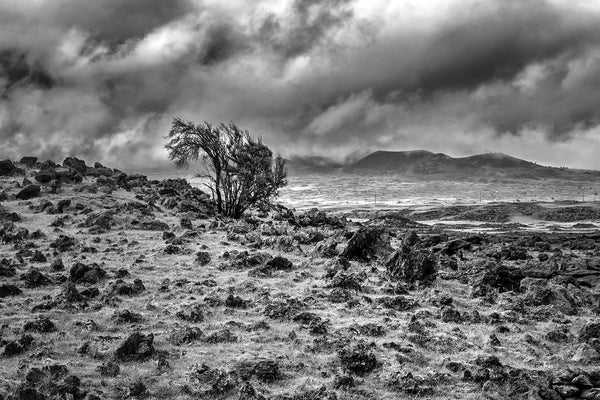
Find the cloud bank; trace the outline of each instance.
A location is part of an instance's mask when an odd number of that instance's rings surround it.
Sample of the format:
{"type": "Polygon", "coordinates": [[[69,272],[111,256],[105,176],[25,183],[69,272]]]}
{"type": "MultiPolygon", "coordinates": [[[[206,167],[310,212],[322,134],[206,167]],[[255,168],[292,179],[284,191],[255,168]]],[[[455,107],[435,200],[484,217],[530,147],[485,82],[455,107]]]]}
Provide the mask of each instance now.
{"type": "Polygon", "coordinates": [[[458,156],[491,150],[500,151],[547,164],[600,169],[600,55],[600,8],[587,2],[547,0],[457,0],[444,2],[417,0],[399,2],[367,0],[261,0],[251,3],[239,0],[97,0],[86,2],[71,0],[37,0],[25,3],[0,0],[0,157],[18,157],[26,153],[56,160],[70,154],[127,168],[156,167],[168,164],[162,146],[173,116],[215,122],[232,121],[262,137],[266,143],[286,156],[320,155],[340,158],[374,149],[408,150],[422,148],[458,156]]]}

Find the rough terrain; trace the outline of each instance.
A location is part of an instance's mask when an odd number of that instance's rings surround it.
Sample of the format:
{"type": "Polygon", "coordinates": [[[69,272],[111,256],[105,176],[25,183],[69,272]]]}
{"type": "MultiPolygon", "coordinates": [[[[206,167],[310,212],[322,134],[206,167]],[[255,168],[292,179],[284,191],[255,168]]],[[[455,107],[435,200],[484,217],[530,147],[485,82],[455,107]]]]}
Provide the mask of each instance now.
{"type": "Polygon", "coordinates": [[[593,228],[585,232],[528,232],[513,230],[491,233],[459,232],[416,222],[414,217],[396,213],[377,215],[361,223],[314,210],[298,213],[280,206],[254,212],[238,222],[215,216],[208,196],[183,180],[152,181],[141,175],[131,175],[96,164],[93,168],[73,157],[59,165],[26,157],[18,162],[0,161],[0,399],[200,398],[205,399],[483,399],[600,399],[600,329],[598,287],[600,280],[600,233],[593,228]]]}

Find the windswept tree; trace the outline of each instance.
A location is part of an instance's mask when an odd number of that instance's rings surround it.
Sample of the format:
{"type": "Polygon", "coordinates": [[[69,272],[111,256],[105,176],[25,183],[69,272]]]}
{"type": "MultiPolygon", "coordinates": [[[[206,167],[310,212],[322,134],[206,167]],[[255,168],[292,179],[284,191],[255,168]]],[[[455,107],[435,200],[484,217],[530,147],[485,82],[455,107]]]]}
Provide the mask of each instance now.
{"type": "Polygon", "coordinates": [[[175,117],[168,138],[168,142],[165,146],[169,152],[169,158],[180,168],[187,167],[190,161],[201,161],[206,173],[202,176],[210,181],[206,186],[210,189],[219,213],[229,217],[240,218],[249,207],[267,205],[278,193],[279,189],[287,184],[287,173],[284,160],[278,155],[274,158],[272,151],[259,139],[253,138],[247,130],[243,130],[232,123],[215,126],[205,121],[198,124],[175,117]]]}

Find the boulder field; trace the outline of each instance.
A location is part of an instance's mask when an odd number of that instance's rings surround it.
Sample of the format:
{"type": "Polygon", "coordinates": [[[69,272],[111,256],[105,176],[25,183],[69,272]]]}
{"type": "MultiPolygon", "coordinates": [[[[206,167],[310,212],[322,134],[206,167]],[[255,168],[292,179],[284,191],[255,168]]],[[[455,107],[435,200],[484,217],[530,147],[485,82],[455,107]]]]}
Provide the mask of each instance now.
{"type": "Polygon", "coordinates": [[[600,281],[600,232],[593,230],[583,233],[510,230],[493,233],[460,232],[419,223],[409,218],[367,218],[358,223],[317,209],[301,212],[278,205],[252,211],[239,221],[216,216],[210,196],[182,179],[154,180],[69,157],[61,164],[24,156],[20,161],[0,160],[0,399],[78,399],[167,398],[308,400],[313,399],[600,399],[600,329],[598,285],[600,281]]]}

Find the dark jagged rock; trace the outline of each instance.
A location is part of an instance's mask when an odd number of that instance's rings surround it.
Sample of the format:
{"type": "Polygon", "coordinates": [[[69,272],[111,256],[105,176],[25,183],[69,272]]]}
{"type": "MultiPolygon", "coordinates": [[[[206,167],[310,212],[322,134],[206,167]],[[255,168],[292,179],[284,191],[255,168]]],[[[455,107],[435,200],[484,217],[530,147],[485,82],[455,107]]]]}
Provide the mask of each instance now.
{"type": "Polygon", "coordinates": [[[370,351],[369,346],[364,342],[362,341],[355,344],[344,347],[337,352],[340,359],[342,366],[344,369],[357,375],[363,375],[371,372],[379,366],[379,364],[374,354],[370,351]]]}
{"type": "Polygon", "coordinates": [[[128,397],[142,398],[147,396],[148,394],[148,390],[144,383],[139,379],[132,383],[129,387],[128,397]]]}
{"type": "Polygon", "coordinates": [[[45,275],[35,268],[31,268],[29,271],[21,275],[21,280],[24,280],[27,287],[35,288],[36,287],[48,285],[53,282],[45,275]]]}
{"type": "Polygon", "coordinates": [[[190,322],[198,323],[204,321],[204,312],[203,307],[200,303],[195,303],[195,304],[184,306],[176,313],[177,318],[190,322]]]}
{"type": "Polygon", "coordinates": [[[0,276],[3,277],[11,277],[15,275],[16,275],[16,267],[17,265],[13,261],[6,258],[4,258],[0,260],[0,276]]]}
{"type": "Polygon", "coordinates": [[[111,319],[117,323],[138,323],[142,321],[142,315],[128,310],[123,310],[121,311],[117,311],[112,315],[111,319]]]}
{"type": "Polygon", "coordinates": [[[199,265],[203,266],[208,264],[211,261],[211,257],[209,253],[204,251],[200,251],[196,253],[196,261],[199,265]]]}
{"type": "MultiPolygon", "coordinates": [[[[41,251],[37,250],[35,250],[33,255],[31,256],[30,261],[33,262],[41,263],[45,263],[47,260],[46,256],[41,251]]],[[[33,233],[32,236],[33,238],[33,233]]]]}
{"type": "Polygon", "coordinates": [[[231,294],[226,298],[225,302],[225,306],[229,308],[234,308],[243,309],[248,308],[250,302],[251,301],[242,299],[241,297],[231,294]]]}
{"type": "Polygon", "coordinates": [[[43,171],[39,172],[34,176],[35,180],[41,184],[47,184],[51,182],[55,177],[56,176],[52,173],[47,171],[43,171]]]}
{"type": "Polygon", "coordinates": [[[63,167],[66,167],[71,168],[84,175],[88,167],[84,161],[75,157],[67,157],[63,162],[63,167]]]}
{"type": "Polygon", "coordinates": [[[291,261],[290,261],[286,258],[279,256],[277,256],[267,262],[266,265],[272,269],[275,270],[288,271],[292,269],[293,265],[291,261]]]}
{"type": "Polygon", "coordinates": [[[118,278],[111,286],[110,291],[113,295],[132,296],[141,294],[145,289],[143,282],[139,279],[135,279],[133,283],[128,283],[118,278]]]}
{"type": "Polygon", "coordinates": [[[578,336],[579,342],[589,342],[594,339],[600,339],[600,322],[596,321],[587,323],[579,332],[578,336]]]}
{"type": "Polygon", "coordinates": [[[14,174],[17,170],[17,169],[11,160],[5,159],[7,160],[1,160],[0,163],[0,176],[9,176],[14,174]]]}
{"type": "Polygon", "coordinates": [[[18,222],[21,221],[21,217],[18,213],[14,212],[10,212],[5,209],[2,207],[0,207],[0,221],[18,222]]]}
{"type": "Polygon", "coordinates": [[[26,166],[26,167],[31,168],[35,167],[35,166],[37,162],[38,158],[34,156],[24,156],[20,159],[19,163],[26,166]]]}
{"type": "Polygon", "coordinates": [[[70,270],[70,278],[72,282],[78,283],[82,283],[93,284],[97,283],[106,276],[106,271],[96,264],[87,265],[80,262],[76,262],[70,270]]]}
{"type": "Polygon", "coordinates": [[[4,357],[10,357],[21,354],[29,349],[34,340],[32,336],[28,334],[23,334],[19,340],[10,341],[6,343],[5,348],[3,354],[4,357]]]}
{"type": "Polygon", "coordinates": [[[328,287],[333,288],[339,288],[357,291],[358,292],[362,291],[362,287],[361,283],[364,279],[357,274],[340,271],[334,276],[328,286],[328,287]]]}
{"type": "Polygon", "coordinates": [[[50,267],[53,271],[60,271],[64,270],[64,264],[62,258],[59,257],[59,258],[54,259],[51,264],[50,267]]]}
{"type": "Polygon", "coordinates": [[[156,220],[152,220],[154,221],[144,221],[140,223],[138,229],[144,230],[155,231],[168,231],[170,228],[168,224],[164,222],[156,220]]]}
{"type": "Polygon", "coordinates": [[[24,331],[34,331],[42,333],[47,333],[56,331],[56,327],[54,323],[47,317],[39,316],[38,318],[32,321],[26,322],[23,327],[24,331]]]}
{"type": "Polygon", "coordinates": [[[319,323],[321,322],[321,318],[317,315],[315,313],[309,312],[302,312],[297,314],[291,319],[295,322],[300,323],[305,325],[309,325],[319,323]]]}
{"type": "Polygon", "coordinates": [[[10,296],[16,296],[21,294],[23,292],[17,286],[10,284],[4,284],[0,285],[0,298],[2,298],[10,296]]]}
{"type": "Polygon", "coordinates": [[[77,289],[74,283],[72,282],[68,282],[65,286],[65,287],[61,295],[62,300],[63,300],[68,303],[73,303],[85,301],[83,297],[77,289]]]}
{"type": "Polygon", "coordinates": [[[379,257],[387,257],[392,251],[389,240],[388,234],[381,228],[363,227],[353,234],[345,248],[342,251],[340,255],[350,260],[370,261],[379,257]]]}
{"type": "Polygon", "coordinates": [[[518,292],[520,289],[520,283],[524,276],[517,268],[510,268],[502,264],[495,262],[487,262],[482,265],[482,271],[475,276],[472,283],[473,288],[472,295],[474,297],[481,297],[486,295],[488,291],[488,288],[495,288],[500,292],[513,291],[518,292]]]}
{"type": "Polygon", "coordinates": [[[431,251],[421,246],[421,241],[414,231],[410,231],[404,236],[400,249],[396,251],[390,256],[386,262],[387,271],[391,279],[404,282],[411,284],[416,284],[424,286],[431,284],[435,279],[437,275],[437,263],[436,259],[431,251]]]}
{"type": "Polygon", "coordinates": [[[114,223],[113,212],[109,211],[103,211],[99,212],[96,212],[89,215],[84,222],[83,225],[93,231],[93,233],[99,233],[109,231],[114,223]]]}
{"type": "Polygon", "coordinates": [[[153,344],[154,336],[152,333],[145,335],[139,332],[135,332],[125,339],[125,341],[115,350],[115,358],[120,361],[141,361],[153,356],[155,352],[153,344]]]}
{"type": "Polygon", "coordinates": [[[23,200],[27,200],[39,196],[41,192],[41,189],[39,185],[33,184],[31,184],[26,186],[17,193],[15,197],[18,199],[23,200]]]}
{"type": "Polygon", "coordinates": [[[200,398],[224,398],[224,396],[233,390],[238,384],[238,379],[236,375],[232,373],[229,373],[221,369],[213,369],[205,364],[199,366],[195,366],[189,375],[192,384],[200,398]]]}
{"type": "Polygon", "coordinates": [[[25,382],[18,387],[16,397],[21,400],[66,399],[83,400],[86,396],[86,392],[81,389],[81,381],[77,376],[70,374],[66,366],[57,364],[53,365],[48,365],[41,368],[31,368],[26,375],[25,382]]]}

